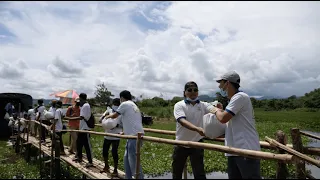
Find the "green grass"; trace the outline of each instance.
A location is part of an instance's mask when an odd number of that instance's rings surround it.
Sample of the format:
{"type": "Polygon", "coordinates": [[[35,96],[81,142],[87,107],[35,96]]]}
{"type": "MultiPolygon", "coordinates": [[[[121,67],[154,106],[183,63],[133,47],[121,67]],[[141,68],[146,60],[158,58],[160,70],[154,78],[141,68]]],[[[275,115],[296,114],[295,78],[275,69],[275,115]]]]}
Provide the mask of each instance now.
{"type": "Polygon", "coordinates": [[[22,156],[16,154],[12,146],[8,147],[7,145],[7,141],[0,141],[0,169],[0,179],[12,179],[13,177],[14,176],[23,174],[25,179],[38,179],[40,178],[39,169],[36,164],[31,164],[26,163],[26,162],[22,156]]]}

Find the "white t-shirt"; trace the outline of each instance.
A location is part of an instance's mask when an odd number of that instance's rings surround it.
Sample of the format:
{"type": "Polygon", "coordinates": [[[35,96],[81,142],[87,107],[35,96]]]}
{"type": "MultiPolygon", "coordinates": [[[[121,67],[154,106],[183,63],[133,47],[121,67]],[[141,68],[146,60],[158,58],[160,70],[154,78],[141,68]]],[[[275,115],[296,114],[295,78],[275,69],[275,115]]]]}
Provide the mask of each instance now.
{"type": "Polygon", "coordinates": [[[116,112],[122,116],[122,121],[124,133],[126,135],[137,135],[138,132],[144,133],[142,122],[142,118],[141,113],[139,109],[135,103],[129,100],[128,101],[122,102],[116,112]]]}
{"type": "MultiPolygon", "coordinates": [[[[198,127],[202,127],[203,129],[203,116],[208,113],[210,112],[210,110],[214,107],[210,104],[205,102],[200,101],[194,105],[191,104],[184,100],[180,100],[182,101],[177,102],[174,107],[174,117],[175,117],[177,121],[182,118],[184,118],[189,122],[198,127]]],[[[205,138],[199,134],[200,133],[188,129],[184,127],[178,122],[176,124],[176,140],[187,141],[192,141],[197,142],[203,138],[205,138]]]]}
{"type": "Polygon", "coordinates": [[[86,121],[88,121],[91,115],[91,108],[89,104],[87,103],[86,103],[81,107],[80,112],[80,116],[84,117],[84,119],[81,119],[80,122],[80,128],[78,129],[83,130],[90,130],[90,128],[88,126],[86,121]]]}
{"type": "Polygon", "coordinates": [[[55,129],[55,130],[59,132],[60,131],[63,129],[62,118],[62,112],[61,108],[58,108],[55,112],[54,118],[56,122],[55,129]]]}
{"type": "Polygon", "coordinates": [[[28,115],[29,115],[31,120],[35,120],[36,118],[36,114],[34,113],[34,109],[29,109],[28,111],[28,115]]]}
{"type": "Polygon", "coordinates": [[[44,115],[45,105],[44,107],[43,105],[39,107],[37,112],[37,116],[38,116],[40,112],[40,119],[38,120],[44,120],[42,121],[46,120],[44,115]]]}
{"type": "MultiPolygon", "coordinates": [[[[229,103],[226,108],[226,111],[232,114],[233,116],[226,125],[225,141],[225,145],[231,147],[251,150],[255,150],[260,151],[261,149],[260,147],[259,136],[256,130],[255,126],[254,111],[251,102],[250,97],[246,93],[242,92],[238,92],[231,98],[229,103]]],[[[234,155],[226,153],[226,156],[238,156],[234,155]]]]}

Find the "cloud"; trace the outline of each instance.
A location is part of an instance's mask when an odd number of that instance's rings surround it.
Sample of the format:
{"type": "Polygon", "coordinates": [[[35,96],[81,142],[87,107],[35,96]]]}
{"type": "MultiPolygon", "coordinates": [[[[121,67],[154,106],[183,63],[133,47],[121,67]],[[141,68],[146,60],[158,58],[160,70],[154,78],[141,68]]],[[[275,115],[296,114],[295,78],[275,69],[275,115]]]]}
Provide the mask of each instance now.
{"type": "Polygon", "coordinates": [[[230,70],[235,70],[241,75],[241,89],[255,96],[281,96],[300,95],[319,87],[320,75],[318,69],[320,65],[319,56],[320,22],[318,21],[320,4],[315,2],[226,2],[49,2],[5,2],[0,8],[0,77],[3,82],[0,91],[17,91],[29,93],[35,98],[49,98],[51,92],[74,88],[78,92],[85,92],[92,98],[97,83],[105,82],[110,90],[116,95],[123,89],[131,90],[133,95],[157,96],[161,93],[166,97],[181,96],[185,82],[193,80],[197,82],[201,93],[213,94],[219,90],[215,78],[230,70]]]}

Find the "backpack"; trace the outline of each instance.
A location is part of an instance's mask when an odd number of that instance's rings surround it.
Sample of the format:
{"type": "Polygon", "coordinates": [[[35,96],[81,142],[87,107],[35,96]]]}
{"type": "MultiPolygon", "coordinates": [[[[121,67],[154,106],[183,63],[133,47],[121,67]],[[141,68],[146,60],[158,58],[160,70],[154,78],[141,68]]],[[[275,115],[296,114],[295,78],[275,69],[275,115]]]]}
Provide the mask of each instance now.
{"type": "Polygon", "coordinates": [[[88,126],[88,127],[93,129],[95,126],[95,119],[93,113],[91,113],[91,115],[88,121],[86,121],[86,122],[88,126]]]}

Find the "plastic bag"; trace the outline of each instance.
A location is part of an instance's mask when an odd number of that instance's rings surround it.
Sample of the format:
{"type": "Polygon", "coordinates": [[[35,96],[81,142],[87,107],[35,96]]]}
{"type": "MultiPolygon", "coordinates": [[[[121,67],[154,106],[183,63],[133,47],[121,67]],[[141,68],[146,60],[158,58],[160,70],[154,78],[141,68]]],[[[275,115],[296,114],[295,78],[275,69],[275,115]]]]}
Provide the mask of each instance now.
{"type": "Polygon", "coordinates": [[[117,120],[109,118],[107,119],[103,119],[102,122],[102,126],[104,130],[108,130],[112,129],[116,127],[118,123],[117,120]]]}
{"type": "Polygon", "coordinates": [[[4,117],[4,119],[9,120],[10,117],[8,112],[7,112],[4,117]]]}
{"type": "Polygon", "coordinates": [[[209,113],[203,116],[203,126],[204,132],[206,136],[206,137],[211,138],[211,139],[216,138],[224,134],[225,134],[226,124],[222,124],[219,120],[217,120],[215,115],[210,113],[209,113]]]}
{"type": "Polygon", "coordinates": [[[44,110],[44,115],[45,119],[50,120],[48,119],[53,119],[54,117],[54,113],[53,112],[45,111],[44,110]]]}

